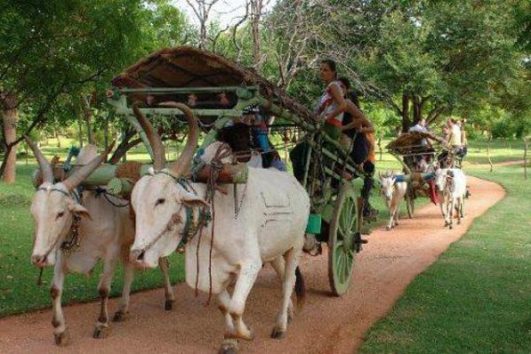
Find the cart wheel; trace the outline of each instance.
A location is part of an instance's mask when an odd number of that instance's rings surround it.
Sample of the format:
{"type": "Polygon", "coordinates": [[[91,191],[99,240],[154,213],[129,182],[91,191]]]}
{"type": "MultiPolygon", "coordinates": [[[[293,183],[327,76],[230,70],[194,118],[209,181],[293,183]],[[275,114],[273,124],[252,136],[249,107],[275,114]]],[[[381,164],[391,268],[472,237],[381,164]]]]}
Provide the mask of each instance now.
{"type": "Polygon", "coordinates": [[[357,244],[355,242],[359,232],[360,208],[351,184],[345,183],[341,187],[337,197],[328,235],[328,246],[329,250],[328,263],[329,282],[334,295],[340,296],[346,292],[350,286],[357,244]]]}
{"type": "Polygon", "coordinates": [[[413,218],[414,212],[414,196],[412,191],[410,190],[408,190],[406,194],[406,204],[408,216],[411,220],[413,218]]]}

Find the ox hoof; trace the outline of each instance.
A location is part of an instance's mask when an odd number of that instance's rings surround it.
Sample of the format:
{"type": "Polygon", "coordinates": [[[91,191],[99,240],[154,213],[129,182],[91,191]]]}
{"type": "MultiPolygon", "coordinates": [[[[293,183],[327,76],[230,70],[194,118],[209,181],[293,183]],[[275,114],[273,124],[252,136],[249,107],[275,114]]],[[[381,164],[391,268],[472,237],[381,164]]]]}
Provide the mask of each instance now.
{"type": "Polygon", "coordinates": [[[55,344],[58,346],[66,346],[69,342],[70,337],[66,329],[64,332],[58,334],[54,334],[55,344]]]}
{"type": "Polygon", "coordinates": [[[386,226],[386,230],[389,231],[391,230],[391,227],[390,226],[386,226]]]}
{"type": "Polygon", "coordinates": [[[285,334],[285,330],[280,329],[279,327],[275,326],[272,331],[271,336],[271,338],[275,339],[279,339],[283,338],[285,334]]]}
{"type": "Polygon", "coordinates": [[[109,336],[110,330],[110,328],[108,327],[101,326],[97,326],[94,331],[93,334],[93,338],[98,339],[103,339],[109,336]]]}
{"type": "Polygon", "coordinates": [[[218,354],[234,354],[238,353],[238,344],[237,340],[233,339],[226,339],[222,344],[218,352],[218,354]]]}
{"type": "Polygon", "coordinates": [[[174,300],[166,300],[165,303],[164,309],[167,311],[171,311],[173,308],[173,303],[176,301],[174,300]]]}
{"type": "Polygon", "coordinates": [[[238,332],[232,333],[226,332],[224,335],[225,340],[236,340],[240,339],[242,340],[251,341],[254,339],[254,335],[252,331],[250,330],[247,331],[242,333],[243,332],[238,332]]]}
{"type": "Polygon", "coordinates": [[[128,312],[118,311],[114,314],[113,318],[113,322],[122,322],[126,320],[128,316],[128,312]]]}

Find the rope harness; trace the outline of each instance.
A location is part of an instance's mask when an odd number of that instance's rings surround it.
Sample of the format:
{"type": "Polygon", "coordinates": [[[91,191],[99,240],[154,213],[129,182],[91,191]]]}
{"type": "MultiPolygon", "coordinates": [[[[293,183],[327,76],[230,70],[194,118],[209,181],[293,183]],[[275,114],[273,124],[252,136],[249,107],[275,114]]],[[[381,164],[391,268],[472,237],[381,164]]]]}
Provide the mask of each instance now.
{"type": "Polygon", "coordinates": [[[113,194],[108,192],[105,188],[98,187],[95,189],[96,197],[98,197],[102,195],[108,203],[117,208],[123,208],[128,207],[130,206],[130,202],[126,201],[124,204],[120,204],[113,201],[108,197],[111,197],[118,198],[117,196],[113,194]]]}
{"type": "MultiPolygon", "coordinates": [[[[217,181],[223,166],[222,160],[229,157],[232,157],[232,162],[235,163],[234,156],[230,147],[226,144],[224,144],[219,147],[210,163],[211,168],[210,170],[210,174],[207,185],[205,200],[210,206],[211,210],[211,218],[212,222],[211,231],[211,236],[209,254],[209,294],[205,306],[209,306],[212,296],[212,255],[215,233],[214,234],[215,224],[215,204],[214,202],[215,192],[217,188],[217,181]]],[[[199,232],[198,246],[196,250],[196,268],[195,296],[198,296],[198,289],[199,273],[200,269],[199,264],[199,251],[202,233],[204,225],[201,225],[199,232]]],[[[234,185],[235,199],[237,199],[236,192],[236,184],[234,185]]]]}

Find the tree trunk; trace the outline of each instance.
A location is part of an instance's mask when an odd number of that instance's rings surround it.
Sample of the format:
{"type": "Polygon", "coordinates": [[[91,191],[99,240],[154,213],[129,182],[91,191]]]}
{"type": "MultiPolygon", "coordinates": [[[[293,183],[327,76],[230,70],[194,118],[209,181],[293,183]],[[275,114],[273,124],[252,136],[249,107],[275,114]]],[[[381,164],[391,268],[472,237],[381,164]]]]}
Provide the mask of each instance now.
{"type": "Polygon", "coordinates": [[[261,57],[261,44],[259,28],[262,10],[263,5],[261,0],[252,0],[251,3],[251,25],[253,48],[253,60],[254,68],[259,74],[261,71],[262,62],[261,57]]]}
{"type": "Polygon", "coordinates": [[[61,142],[60,137],[58,131],[58,129],[54,128],[54,133],[55,137],[57,140],[57,148],[61,148],[61,142]]]}
{"type": "Polygon", "coordinates": [[[134,129],[128,129],[124,134],[121,141],[114,152],[112,156],[108,161],[111,164],[115,164],[119,162],[123,158],[126,156],[127,151],[141,142],[141,139],[136,139],[132,141],[129,140],[137,133],[134,129]]]}
{"type": "Polygon", "coordinates": [[[14,183],[16,179],[16,145],[10,145],[16,141],[16,128],[18,113],[16,106],[17,101],[15,96],[9,93],[2,95],[2,100],[3,112],[2,112],[4,135],[5,143],[7,147],[5,152],[4,161],[5,165],[2,178],[5,183],[14,183]]]}
{"type": "Polygon", "coordinates": [[[95,145],[94,137],[92,129],[92,120],[93,116],[92,111],[90,105],[90,100],[87,96],[83,97],[82,96],[82,100],[81,104],[82,104],[83,117],[86,123],[87,135],[88,144],[92,144],[95,145]]]}
{"type": "Polygon", "coordinates": [[[105,119],[104,132],[104,147],[106,151],[108,147],[110,142],[109,141],[109,123],[112,118],[114,115],[113,111],[112,109],[107,115],[105,119]]]}
{"type": "Polygon", "coordinates": [[[407,94],[403,94],[402,99],[402,132],[407,132],[409,128],[411,123],[409,115],[409,104],[410,98],[407,94]]]}
{"type": "Polygon", "coordinates": [[[418,95],[414,95],[412,96],[413,100],[413,124],[417,124],[420,120],[422,117],[422,107],[420,98],[418,95]]]}
{"type": "Polygon", "coordinates": [[[83,146],[83,123],[81,118],[79,118],[78,121],[78,136],[80,148],[84,147],[83,146]]]}
{"type": "Polygon", "coordinates": [[[493,133],[489,132],[489,136],[487,144],[487,156],[490,167],[490,172],[493,172],[493,165],[490,154],[490,146],[492,139],[492,134],[493,133]]]}
{"type": "Polygon", "coordinates": [[[527,165],[528,143],[528,139],[527,137],[523,139],[524,141],[524,154],[523,158],[524,162],[524,177],[527,181],[527,165]]]}

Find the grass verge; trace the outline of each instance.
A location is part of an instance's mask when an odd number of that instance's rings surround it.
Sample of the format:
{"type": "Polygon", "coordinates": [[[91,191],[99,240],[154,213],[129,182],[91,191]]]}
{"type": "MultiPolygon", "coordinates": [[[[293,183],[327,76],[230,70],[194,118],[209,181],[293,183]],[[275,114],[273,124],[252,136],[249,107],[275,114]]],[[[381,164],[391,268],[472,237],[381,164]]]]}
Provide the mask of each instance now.
{"type": "Polygon", "coordinates": [[[502,184],[507,191],[507,197],[478,219],[464,237],[454,244],[430,267],[415,279],[387,317],[378,322],[367,334],[361,353],[482,353],[490,352],[511,353],[531,353],[531,240],[529,232],[531,228],[531,203],[530,182],[523,179],[522,169],[517,167],[497,167],[493,173],[471,167],[467,173],[502,184]]]}

